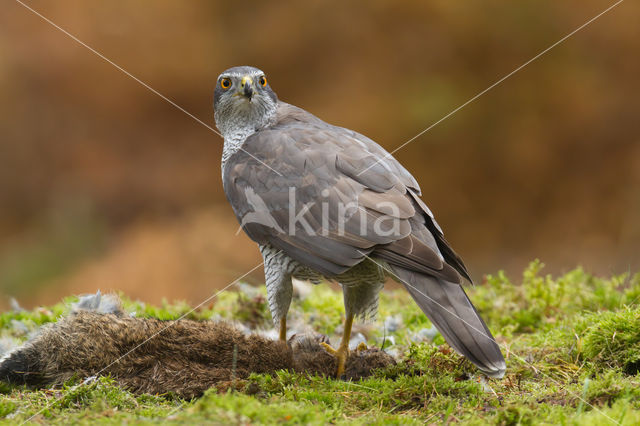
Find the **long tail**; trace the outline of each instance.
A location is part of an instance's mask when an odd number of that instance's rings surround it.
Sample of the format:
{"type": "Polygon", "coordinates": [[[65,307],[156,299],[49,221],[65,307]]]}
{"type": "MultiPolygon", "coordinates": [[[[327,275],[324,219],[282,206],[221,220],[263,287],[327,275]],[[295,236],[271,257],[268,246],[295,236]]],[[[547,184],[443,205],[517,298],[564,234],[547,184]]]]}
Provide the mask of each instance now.
{"type": "Polygon", "coordinates": [[[464,291],[461,285],[404,269],[396,266],[392,266],[393,271],[402,282],[422,310],[444,337],[451,347],[467,358],[489,377],[502,378],[506,370],[506,364],[496,341],[464,291]]]}

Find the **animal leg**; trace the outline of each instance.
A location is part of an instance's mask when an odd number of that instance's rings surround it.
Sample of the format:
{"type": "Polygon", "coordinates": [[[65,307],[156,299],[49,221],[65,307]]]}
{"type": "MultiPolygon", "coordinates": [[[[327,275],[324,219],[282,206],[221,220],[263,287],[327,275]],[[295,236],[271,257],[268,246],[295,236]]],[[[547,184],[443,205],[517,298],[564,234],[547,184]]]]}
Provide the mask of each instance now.
{"type": "Polygon", "coordinates": [[[280,327],[279,338],[280,340],[285,342],[287,341],[286,337],[287,331],[286,320],[286,316],[284,316],[284,317],[280,319],[280,327]]]}
{"type": "Polygon", "coordinates": [[[353,314],[347,314],[344,324],[344,330],[339,348],[335,349],[325,342],[320,342],[327,352],[335,356],[338,362],[336,377],[340,378],[344,374],[346,361],[349,355],[349,344],[354,316],[353,314]]]}
{"type": "Polygon", "coordinates": [[[290,270],[285,266],[283,266],[284,261],[282,252],[273,249],[268,246],[261,246],[261,250],[264,259],[265,279],[268,303],[275,326],[279,328],[279,337],[281,341],[286,341],[286,319],[292,298],[293,293],[292,278],[290,270]]]}

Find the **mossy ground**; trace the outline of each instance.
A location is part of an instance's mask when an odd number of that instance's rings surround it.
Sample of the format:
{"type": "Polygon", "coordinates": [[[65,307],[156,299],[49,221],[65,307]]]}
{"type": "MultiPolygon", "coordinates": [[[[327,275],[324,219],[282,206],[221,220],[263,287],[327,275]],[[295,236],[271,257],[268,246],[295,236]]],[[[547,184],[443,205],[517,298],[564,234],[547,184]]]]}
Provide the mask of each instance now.
{"type": "MultiPolygon", "coordinates": [[[[521,280],[513,282],[502,273],[487,278],[467,291],[500,343],[507,359],[508,371],[503,380],[484,380],[471,364],[452,352],[438,333],[430,341],[420,338],[430,334],[431,325],[402,289],[382,294],[378,322],[367,330],[369,344],[385,347],[397,353],[402,361],[397,365],[360,382],[348,382],[281,372],[273,376],[256,375],[245,381],[210,390],[199,400],[185,401],[170,395],[136,396],[122,390],[108,377],[85,384],[70,383],[61,389],[34,391],[17,388],[4,388],[0,400],[0,417],[5,422],[90,423],[155,422],[194,423],[268,423],[287,422],[317,424],[353,422],[357,424],[415,424],[456,422],[472,424],[640,424],[640,274],[598,278],[579,268],[557,278],[541,275],[542,263],[535,261],[526,269],[521,280]],[[397,316],[396,327],[384,327],[384,320],[390,316],[397,316]]],[[[291,312],[320,332],[330,335],[339,327],[343,313],[341,295],[327,286],[316,286],[309,297],[294,302],[291,312]]],[[[269,323],[269,315],[263,297],[224,292],[209,306],[191,313],[187,317],[238,319],[259,327],[269,323]]],[[[51,308],[0,314],[0,325],[3,338],[26,339],[25,332],[60,316],[70,300],[51,308]]],[[[191,309],[184,302],[156,307],[128,301],[125,306],[139,315],[174,319],[191,309]]]]}

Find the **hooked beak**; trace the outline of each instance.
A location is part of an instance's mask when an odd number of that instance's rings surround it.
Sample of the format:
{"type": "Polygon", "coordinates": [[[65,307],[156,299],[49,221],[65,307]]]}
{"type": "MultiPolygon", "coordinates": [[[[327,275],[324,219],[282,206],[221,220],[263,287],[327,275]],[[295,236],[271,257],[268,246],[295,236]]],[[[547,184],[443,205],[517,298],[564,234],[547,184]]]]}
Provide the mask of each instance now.
{"type": "Polygon", "coordinates": [[[244,76],[241,81],[241,90],[243,95],[250,100],[252,99],[253,93],[253,80],[248,76],[244,76]]]}

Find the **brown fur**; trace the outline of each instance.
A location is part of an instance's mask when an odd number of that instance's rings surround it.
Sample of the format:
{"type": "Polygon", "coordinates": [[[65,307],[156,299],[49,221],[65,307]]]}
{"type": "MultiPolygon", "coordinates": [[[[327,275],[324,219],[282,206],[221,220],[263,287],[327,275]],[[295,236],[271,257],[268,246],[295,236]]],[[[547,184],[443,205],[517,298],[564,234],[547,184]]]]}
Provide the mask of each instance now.
{"type": "MultiPolygon", "coordinates": [[[[81,310],[55,323],[44,327],[37,336],[5,357],[0,364],[0,381],[37,387],[61,384],[73,377],[83,378],[98,375],[109,375],[125,388],[137,393],[159,394],[173,392],[185,398],[196,397],[215,384],[232,380],[246,378],[252,373],[270,373],[284,369],[330,377],[336,372],[336,360],[318,344],[325,339],[320,336],[293,336],[288,343],[270,340],[255,334],[247,335],[227,323],[221,322],[184,320],[168,321],[127,317],[121,314],[104,314],[81,310]]],[[[375,348],[363,351],[355,351],[347,362],[346,379],[357,379],[369,375],[371,370],[395,363],[392,357],[375,348]]]]}

